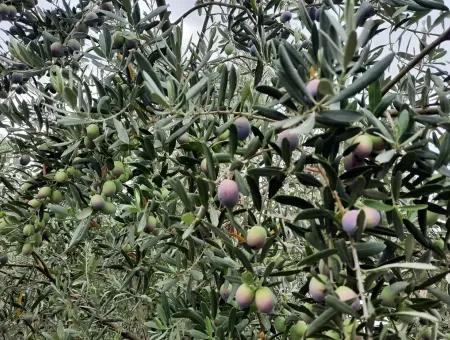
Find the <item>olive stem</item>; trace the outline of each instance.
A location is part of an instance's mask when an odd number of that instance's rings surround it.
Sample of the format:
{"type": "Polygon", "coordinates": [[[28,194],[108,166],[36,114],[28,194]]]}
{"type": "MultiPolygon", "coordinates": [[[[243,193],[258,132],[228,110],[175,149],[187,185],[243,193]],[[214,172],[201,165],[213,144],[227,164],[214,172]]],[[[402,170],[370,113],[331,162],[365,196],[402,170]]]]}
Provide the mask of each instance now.
{"type": "Polygon", "coordinates": [[[366,328],[368,335],[368,340],[372,340],[373,338],[372,333],[370,328],[367,324],[369,317],[369,313],[367,305],[366,296],[362,274],[358,257],[357,251],[353,239],[350,240],[354,264],[354,268],[356,275],[357,282],[359,293],[361,297],[363,312],[363,316],[366,323],[366,328]]]}

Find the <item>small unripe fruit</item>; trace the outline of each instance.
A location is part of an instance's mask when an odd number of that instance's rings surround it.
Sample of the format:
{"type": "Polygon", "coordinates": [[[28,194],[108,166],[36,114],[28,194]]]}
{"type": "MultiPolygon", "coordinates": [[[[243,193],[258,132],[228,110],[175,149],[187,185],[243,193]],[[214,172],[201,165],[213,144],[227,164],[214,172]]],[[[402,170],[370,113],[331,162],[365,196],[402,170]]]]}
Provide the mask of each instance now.
{"type": "Polygon", "coordinates": [[[23,231],[23,235],[28,237],[32,235],[34,233],[34,229],[33,225],[29,224],[28,224],[26,225],[25,225],[22,231],[23,231]]]}
{"type": "Polygon", "coordinates": [[[120,161],[114,161],[114,166],[112,170],[111,171],[114,176],[117,177],[121,176],[124,172],[124,164],[120,161]]]}
{"type": "Polygon", "coordinates": [[[352,302],[351,306],[354,311],[358,311],[361,307],[360,302],[358,298],[358,296],[351,288],[344,286],[339,286],[335,291],[336,294],[342,302],[352,302]]]}
{"type": "Polygon", "coordinates": [[[236,119],[234,123],[236,127],[238,139],[243,140],[247,138],[250,134],[251,130],[251,127],[249,122],[247,118],[243,117],[240,117],[236,119]]]}
{"type": "Polygon", "coordinates": [[[22,255],[30,255],[32,253],[33,249],[33,245],[29,243],[25,243],[22,248],[22,255]]]}
{"type": "Polygon", "coordinates": [[[8,17],[8,6],[6,4],[2,3],[0,5],[0,19],[7,19],[8,17]]]}
{"type": "Polygon", "coordinates": [[[281,149],[283,140],[285,139],[288,141],[289,149],[292,151],[296,149],[299,144],[299,137],[297,133],[293,130],[292,129],[288,129],[283,131],[278,134],[278,136],[276,144],[277,144],[281,149]]]}
{"type": "Polygon", "coordinates": [[[381,214],[376,209],[369,207],[365,207],[363,208],[365,215],[365,226],[368,228],[372,228],[379,225],[381,220],[381,214]]]}
{"type": "Polygon", "coordinates": [[[98,22],[98,17],[96,13],[92,12],[88,12],[85,16],[84,18],[84,22],[90,27],[94,27],[97,26],[98,22]]]}
{"type": "Polygon", "coordinates": [[[113,41],[112,46],[113,49],[121,49],[123,46],[125,42],[125,39],[122,33],[120,32],[116,32],[113,34],[112,41],[113,41]]]}
{"type": "Polygon", "coordinates": [[[224,51],[226,55],[230,55],[234,53],[235,49],[233,45],[230,43],[225,46],[224,51]]]}
{"type": "Polygon", "coordinates": [[[342,227],[345,232],[349,235],[353,235],[357,230],[358,229],[357,220],[360,210],[349,210],[345,212],[342,218],[342,227]]]}
{"type": "Polygon", "coordinates": [[[158,222],[158,220],[153,216],[151,215],[147,217],[146,225],[145,226],[144,231],[149,234],[154,232],[156,229],[158,222]]]}
{"type": "Polygon", "coordinates": [[[387,287],[384,287],[380,294],[380,299],[382,304],[386,306],[395,307],[397,304],[398,296],[390,286],[385,286],[387,287]]]}
{"type": "Polygon", "coordinates": [[[239,199],[239,191],[237,183],[235,181],[228,179],[224,179],[220,184],[218,188],[218,196],[220,203],[224,206],[228,208],[233,208],[237,203],[239,199]]]}
{"type": "Polygon", "coordinates": [[[351,169],[356,168],[364,165],[364,164],[363,160],[352,153],[350,153],[350,154],[344,157],[344,167],[346,171],[353,170],[351,169]]]}
{"type": "Polygon", "coordinates": [[[13,84],[21,84],[23,81],[23,77],[22,73],[15,72],[11,74],[10,82],[13,84]]]}
{"type": "Polygon", "coordinates": [[[246,239],[246,243],[252,248],[255,249],[259,249],[263,248],[266,242],[267,238],[267,233],[265,228],[261,226],[253,226],[252,228],[248,230],[246,239]]]}
{"type": "Polygon", "coordinates": [[[64,56],[64,49],[63,45],[59,42],[55,42],[50,45],[50,49],[52,57],[60,57],[64,56]]]}
{"type": "Polygon", "coordinates": [[[224,282],[221,286],[219,290],[219,293],[221,297],[224,301],[227,301],[231,293],[231,290],[232,288],[229,282],[224,282]]]}
{"type": "Polygon", "coordinates": [[[0,266],[3,266],[7,264],[8,262],[8,256],[5,254],[1,254],[0,257],[0,266]]]}
{"type": "Polygon", "coordinates": [[[78,33],[82,33],[87,34],[89,31],[89,27],[84,23],[79,23],[75,28],[75,32],[78,33]]]}
{"type": "Polygon", "coordinates": [[[54,190],[51,195],[51,199],[52,203],[59,203],[63,200],[63,196],[60,190],[54,190]]]}
{"type": "Polygon", "coordinates": [[[235,297],[237,303],[241,309],[244,309],[249,307],[252,303],[254,299],[254,293],[252,289],[246,284],[241,284],[238,288],[236,292],[235,297]]]}
{"type": "Polygon", "coordinates": [[[257,56],[258,52],[257,47],[253,44],[251,45],[249,50],[251,55],[253,56],[257,56]]]}
{"type": "Polygon", "coordinates": [[[208,159],[204,158],[201,163],[200,166],[201,171],[206,174],[208,171],[207,164],[207,160],[208,159]]]}
{"type": "Polygon", "coordinates": [[[312,298],[317,302],[320,302],[324,300],[327,292],[327,288],[326,283],[328,282],[328,278],[324,275],[319,273],[318,277],[312,277],[309,284],[309,293],[312,298]]]}
{"type": "Polygon", "coordinates": [[[55,175],[54,178],[54,180],[58,183],[63,183],[67,181],[68,180],[68,176],[66,172],[63,170],[58,170],[55,175]]]}
{"type": "Polygon", "coordinates": [[[303,338],[306,333],[308,327],[305,321],[301,320],[291,327],[289,335],[289,339],[292,340],[299,340],[303,339],[303,338]]]}
{"type": "Polygon", "coordinates": [[[116,185],[114,181],[110,180],[108,180],[103,184],[102,193],[104,195],[109,197],[113,196],[116,192],[116,185]]]}
{"type": "Polygon", "coordinates": [[[100,211],[98,210],[103,210],[105,207],[105,202],[104,198],[100,195],[98,194],[96,194],[92,196],[90,200],[90,206],[95,210],[100,211]]]}
{"type": "Polygon", "coordinates": [[[307,83],[306,88],[308,93],[311,97],[316,98],[318,94],[319,85],[320,81],[319,79],[312,79],[307,83]]]}
{"type": "Polygon", "coordinates": [[[79,41],[75,39],[69,39],[66,44],[68,48],[71,53],[77,52],[81,50],[81,45],[79,41]]]}
{"type": "Polygon", "coordinates": [[[358,136],[353,140],[353,144],[358,144],[357,146],[353,151],[353,153],[357,156],[361,158],[364,158],[368,156],[372,153],[373,148],[373,144],[372,139],[369,135],[365,134],[363,135],[358,136]]]}
{"type": "Polygon", "coordinates": [[[270,288],[266,287],[262,287],[257,290],[255,294],[255,303],[258,311],[262,313],[271,313],[276,303],[276,299],[274,294],[273,293],[270,288]]]}
{"type": "Polygon", "coordinates": [[[35,196],[39,199],[47,198],[50,197],[52,190],[50,187],[46,186],[39,189],[38,194],[35,196]]]}
{"type": "Polygon", "coordinates": [[[103,211],[105,214],[114,215],[115,215],[116,210],[116,206],[111,202],[107,201],[104,206],[103,211]]]}
{"type": "Polygon", "coordinates": [[[28,155],[24,155],[22,156],[21,156],[19,161],[22,166],[25,166],[29,164],[31,160],[30,156],[28,155]]]}
{"type": "Polygon", "coordinates": [[[283,23],[289,22],[292,18],[292,13],[290,11],[286,11],[282,13],[280,17],[280,21],[283,23]]]}
{"type": "Polygon", "coordinates": [[[92,140],[96,138],[100,135],[100,131],[98,125],[94,124],[91,124],[87,126],[86,131],[87,137],[92,140]]]}
{"type": "Polygon", "coordinates": [[[8,13],[9,20],[10,19],[14,19],[14,18],[17,14],[17,10],[15,6],[13,5],[8,5],[7,7],[8,13]]]}
{"type": "Polygon", "coordinates": [[[281,316],[277,316],[274,321],[274,326],[277,333],[284,333],[286,329],[286,327],[285,318],[281,316]]]}
{"type": "Polygon", "coordinates": [[[39,208],[42,204],[42,201],[35,199],[31,199],[28,203],[31,207],[35,209],[39,208]]]}

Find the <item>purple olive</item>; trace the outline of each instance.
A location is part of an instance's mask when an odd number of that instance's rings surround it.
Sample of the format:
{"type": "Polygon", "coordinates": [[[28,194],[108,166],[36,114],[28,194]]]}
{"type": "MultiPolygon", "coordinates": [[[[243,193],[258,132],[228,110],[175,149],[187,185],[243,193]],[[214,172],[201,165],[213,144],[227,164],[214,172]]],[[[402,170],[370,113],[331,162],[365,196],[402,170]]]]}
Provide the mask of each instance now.
{"type": "Polygon", "coordinates": [[[236,119],[234,123],[236,127],[238,139],[243,140],[247,138],[250,134],[251,130],[251,127],[249,122],[247,118],[243,117],[240,117],[236,119]]]}
{"type": "Polygon", "coordinates": [[[237,203],[239,199],[239,189],[237,184],[235,181],[228,179],[224,179],[220,184],[218,188],[218,196],[220,203],[224,206],[228,208],[233,208],[237,203]]]}
{"type": "Polygon", "coordinates": [[[352,153],[344,157],[344,167],[346,171],[353,170],[351,169],[356,168],[364,165],[364,161],[363,160],[352,153]]]}
{"type": "Polygon", "coordinates": [[[281,149],[282,145],[282,142],[285,138],[288,142],[289,148],[292,151],[298,147],[299,143],[299,137],[297,133],[292,129],[287,129],[289,130],[285,130],[278,134],[278,138],[276,143],[281,149]]]}
{"type": "Polygon", "coordinates": [[[345,212],[342,218],[342,227],[345,232],[349,235],[353,235],[357,231],[358,227],[357,220],[360,210],[353,209],[355,210],[349,210],[345,212]]]}
{"type": "Polygon", "coordinates": [[[292,13],[290,11],[286,11],[282,13],[280,17],[280,21],[283,23],[289,22],[292,18],[292,13]]]}
{"type": "Polygon", "coordinates": [[[319,85],[320,81],[319,79],[312,79],[307,83],[306,88],[308,93],[311,97],[316,98],[318,94],[319,85]]]}

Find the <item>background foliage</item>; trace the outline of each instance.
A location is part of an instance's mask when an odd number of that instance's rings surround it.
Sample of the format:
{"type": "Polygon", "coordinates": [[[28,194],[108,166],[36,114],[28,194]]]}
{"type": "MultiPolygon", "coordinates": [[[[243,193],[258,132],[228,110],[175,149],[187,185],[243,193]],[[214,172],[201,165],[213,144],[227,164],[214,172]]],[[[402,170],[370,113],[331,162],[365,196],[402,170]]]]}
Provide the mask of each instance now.
{"type": "Polygon", "coordinates": [[[7,1],[0,5],[1,19],[11,23],[1,65],[0,125],[2,129],[0,187],[0,331],[4,339],[250,339],[301,338],[332,339],[443,339],[448,333],[449,180],[450,140],[449,61],[449,10],[441,0],[329,1],[202,1],[180,18],[171,17],[165,1],[116,0],[109,2],[83,1],[57,3],[57,9],[43,10],[32,1],[7,1]],[[242,283],[254,291],[264,285],[274,293],[267,303],[275,305],[271,313],[263,313],[258,300],[248,308],[240,308],[233,295],[242,283]],[[366,213],[358,213],[350,234],[340,220],[347,210],[372,207],[381,213],[381,222],[368,226],[366,213]],[[240,201],[225,208],[216,191],[223,179],[233,179],[239,187],[240,201]],[[204,23],[197,43],[183,35],[183,18],[201,13],[204,23]],[[247,233],[254,224],[263,226],[268,236],[260,250],[249,247],[247,233]],[[346,286],[359,295],[353,309],[338,293],[337,286],[346,286]],[[312,297],[311,277],[327,293],[322,302],[312,297]],[[251,124],[251,135],[243,136],[235,119],[244,116],[251,124]],[[368,137],[371,146],[368,154],[360,154],[368,137]],[[281,131],[288,129],[290,136],[284,139],[281,131]]]}

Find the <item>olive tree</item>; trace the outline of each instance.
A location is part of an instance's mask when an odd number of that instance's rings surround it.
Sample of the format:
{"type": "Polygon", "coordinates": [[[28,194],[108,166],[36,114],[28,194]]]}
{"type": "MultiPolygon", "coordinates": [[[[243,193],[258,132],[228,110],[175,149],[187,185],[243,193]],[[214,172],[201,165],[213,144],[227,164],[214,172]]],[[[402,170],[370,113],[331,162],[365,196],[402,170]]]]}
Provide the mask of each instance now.
{"type": "Polygon", "coordinates": [[[441,339],[448,335],[449,259],[450,138],[449,133],[449,10],[442,0],[329,1],[258,0],[200,1],[180,17],[175,17],[164,0],[62,1],[45,10],[32,1],[11,1],[0,3],[0,18],[9,25],[1,59],[0,143],[0,333],[4,339],[441,339]],[[194,16],[200,19],[198,37],[183,34],[184,19],[194,16]]]}

